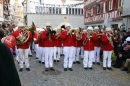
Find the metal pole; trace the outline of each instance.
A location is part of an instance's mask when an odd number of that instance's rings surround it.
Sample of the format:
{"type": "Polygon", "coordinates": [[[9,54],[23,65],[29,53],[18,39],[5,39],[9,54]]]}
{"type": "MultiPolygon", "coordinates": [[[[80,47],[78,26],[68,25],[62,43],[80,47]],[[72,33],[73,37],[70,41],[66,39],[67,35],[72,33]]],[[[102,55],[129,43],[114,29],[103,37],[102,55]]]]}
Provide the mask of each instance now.
{"type": "Polygon", "coordinates": [[[26,26],[27,24],[27,0],[26,1],[26,26]]]}

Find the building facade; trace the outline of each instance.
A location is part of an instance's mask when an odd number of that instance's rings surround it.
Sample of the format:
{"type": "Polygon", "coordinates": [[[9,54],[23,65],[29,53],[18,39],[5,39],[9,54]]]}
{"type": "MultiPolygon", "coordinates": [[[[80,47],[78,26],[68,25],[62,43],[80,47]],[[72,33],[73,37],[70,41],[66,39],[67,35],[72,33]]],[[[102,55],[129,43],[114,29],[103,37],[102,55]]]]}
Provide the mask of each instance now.
{"type": "Polygon", "coordinates": [[[9,7],[8,7],[10,0],[0,0],[0,23],[2,23],[4,21],[9,21],[9,15],[10,17],[9,11],[9,7]]]}
{"type": "Polygon", "coordinates": [[[122,16],[123,18],[123,22],[125,26],[125,30],[126,29],[130,28],[130,8],[128,7],[130,7],[129,3],[130,5],[130,0],[124,0],[123,7],[123,12],[122,16]]]}
{"type": "Polygon", "coordinates": [[[24,6],[23,4],[24,10],[25,20],[27,25],[31,25],[32,20],[38,27],[42,27],[42,28],[44,27],[46,22],[50,22],[52,24],[53,28],[59,27],[57,26],[62,22],[63,22],[64,17],[67,17],[68,18],[68,22],[69,22],[75,27],[80,27],[84,28],[84,24],[83,7],[83,1],[66,1],[66,3],[64,3],[64,6],[61,2],[61,0],[58,0],[60,1],[56,3],[52,2],[49,2],[49,0],[41,0],[41,3],[40,0],[33,0],[29,1],[26,3],[26,0],[22,3],[25,3],[24,6]]]}
{"type": "Polygon", "coordinates": [[[94,26],[92,27],[97,26],[101,28],[105,27],[104,26],[105,19],[106,20],[112,20],[108,23],[110,23],[112,28],[120,28],[121,25],[123,21],[122,20],[122,12],[121,8],[123,4],[123,0],[84,0],[84,23],[86,27],[89,26],[94,26]]]}

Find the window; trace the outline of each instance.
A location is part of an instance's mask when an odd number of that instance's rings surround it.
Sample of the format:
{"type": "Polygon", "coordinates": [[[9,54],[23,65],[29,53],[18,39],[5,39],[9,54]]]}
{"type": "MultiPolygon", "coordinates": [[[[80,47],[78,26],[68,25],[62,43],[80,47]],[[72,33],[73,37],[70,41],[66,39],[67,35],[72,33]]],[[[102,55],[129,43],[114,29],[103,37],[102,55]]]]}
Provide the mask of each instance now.
{"type": "Polygon", "coordinates": [[[59,8],[59,14],[61,14],[61,8],[59,8]]]}
{"type": "Polygon", "coordinates": [[[66,8],[66,14],[68,14],[68,8],[66,8]]]}
{"type": "Polygon", "coordinates": [[[58,12],[59,8],[57,6],[56,8],[56,14],[58,14],[58,12]]]}
{"type": "Polygon", "coordinates": [[[71,12],[71,8],[69,8],[69,14],[73,14],[71,12]]]}
{"type": "Polygon", "coordinates": [[[109,11],[112,10],[113,6],[113,0],[109,0],[109,11]]]}
{"type": "Polygon", "coordinates": [[[118,0],[118,7],[124,6],[123,5],[123,0],[118,0]]]}
{"type": "Polygon", "coordinates": [[[91,16],[93,16],[93,8],[91,8],[91,16]]]}
{"type": "Polygon", "coordinates": [[[103,6],[103,13],[107,12],[106,11],[106,3],[104,3],[103,6]]]}
{"type": "Polygon", "coordinates": [[[72,8],[72,14],[74,14],[74,8],[72,8]]]}
{"type": "Polygon", "coordinates": [[[101,13],[100,12],[100,5],[98,5],[97,8],[97,14],[101,13]]]}
{"type": "Polygon", "coordinates": [[[88,11],[86,9],[86,17],[88,17],[88,11]]]}
{"type": "Polygon", "coordinates": [[[77,13],[78,8],[75,8],[75,14],[78,14],[78,11],[77,13]]]}
{"type": "Polygon", "coordinates": [[[76,9],[78,10],[78,14],[80,14],[80,8],[76,9]]]}

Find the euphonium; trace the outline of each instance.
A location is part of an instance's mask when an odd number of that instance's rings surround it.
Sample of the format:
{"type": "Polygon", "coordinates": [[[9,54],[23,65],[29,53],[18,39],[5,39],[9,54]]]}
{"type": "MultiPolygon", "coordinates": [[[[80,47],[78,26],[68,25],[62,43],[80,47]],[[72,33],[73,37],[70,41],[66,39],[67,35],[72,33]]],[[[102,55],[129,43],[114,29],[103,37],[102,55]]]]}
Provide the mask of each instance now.
{"type": "Polygon", "coordinates": [[[30,36],[30,35],[29,31],[32,30],[36,30],[35,23],[34,25],[33,21],[31,27],[25,27],[25,29],[22,29],[21,33],[16,39],[16,45],[21,45],[27,42],[30,36]]]}

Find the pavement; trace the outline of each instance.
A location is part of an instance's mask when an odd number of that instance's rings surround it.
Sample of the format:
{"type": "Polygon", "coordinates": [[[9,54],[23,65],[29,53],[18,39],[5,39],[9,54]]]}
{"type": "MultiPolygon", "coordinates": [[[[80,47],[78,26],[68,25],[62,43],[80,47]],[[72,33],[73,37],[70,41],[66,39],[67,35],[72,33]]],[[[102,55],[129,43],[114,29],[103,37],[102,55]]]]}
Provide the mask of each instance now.
{"type": "MultiPolygon", "coordinates": [[[[44,72],[45,66],[44,64],[38,63],[38,61],[39,60],[35,59],[35,55],[34,53],[33,57],[29,57],[30,61],[30,67],[31,71],[26,71],[25,67],[22,73],[18,71],[19,75],[22,85],[23,86],[130,86],[130,74],[125,73],[127,72],[122,71],[119,69],[115,69],[112,71],[108,70],[104,71],[102,68],[102,65],[96,65],[98,64],[93,65],[93,70],[87,70],[83,69],[82,59],[81,62],[80,60],[81,64],[73,64],[73,67],[74,71],[64,71],[63,68],[63,57],[61,57],[61,61],[58,63],[54,63],[54,68],[59,71],[62,72],[57,75],[48,75],[41,73],[44,72]]],[[[17,69],[18,70],[19,68],[17,62],[15,61],[17,69]]]]}

